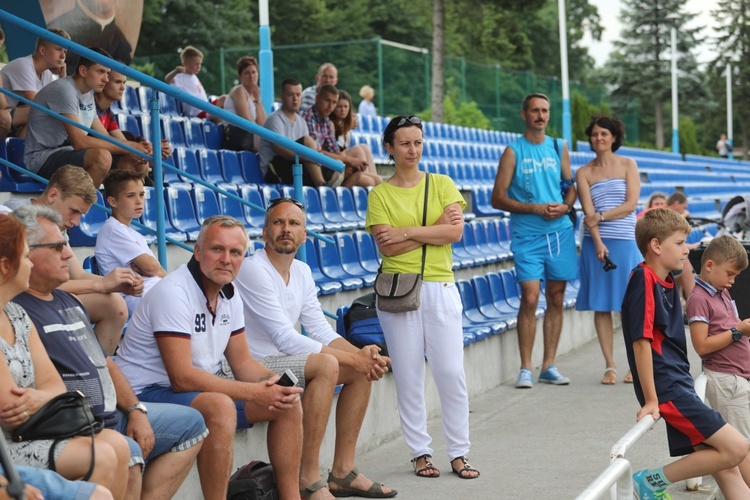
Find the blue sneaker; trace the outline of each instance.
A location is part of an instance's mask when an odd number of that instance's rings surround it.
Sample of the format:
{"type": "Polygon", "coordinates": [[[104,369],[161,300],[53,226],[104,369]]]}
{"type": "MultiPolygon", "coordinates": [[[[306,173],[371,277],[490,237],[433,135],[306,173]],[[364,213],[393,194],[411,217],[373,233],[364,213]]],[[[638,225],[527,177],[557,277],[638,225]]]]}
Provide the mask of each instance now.
{"type": "Polygon", "coordinates": [[[517,377],[515,387],[518,388],[533,388],[533,375],[531,369],[523,368],[519,373],[517,377]]]}
{"type": "Polygon", "coordinates": [[[550,365],[547,370],[540,374],[539,379],[538,379],[540,383],[546,383],[556,385],[566,385],[570,383],[570,379],[561,375],[557,369],[552,365],[550,365]]]}
{"type": "Polygon", "coordinates": [[[644,469],[633,474],[633,483],[634,495],[637,500],[671,500],[671,496],[663,490],[659,491],[655,491],[645,478],[648,471],[644,469]]]}

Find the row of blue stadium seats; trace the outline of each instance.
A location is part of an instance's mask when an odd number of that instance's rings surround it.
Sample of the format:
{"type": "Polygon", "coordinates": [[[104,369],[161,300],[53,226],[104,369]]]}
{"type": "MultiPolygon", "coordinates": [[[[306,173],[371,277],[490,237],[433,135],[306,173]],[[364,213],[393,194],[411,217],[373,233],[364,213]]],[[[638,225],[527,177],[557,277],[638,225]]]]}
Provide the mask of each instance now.
{"type": "MultiPolygon", "coordinates": [[[[165,205],[165,225],[167,235],[178,241],[195,241],[202,222],[208,217],[218,214],[230,215],[243,222],[250,236],[257,237],[261,235],[264,222],[264,214],[243,204],[236,199],[222,194],[200,185],[174,184],[164,189],[165,205]]],[[[309,230],[330,232],[355,229],[364,227],[367,205],[367,190],[360,187],[349,188],[339,187],[333,189],[326,187],[315,188],[304,186],[303,191],[309,230]]],[[[245,184],[240,187],[224,184],[219,187],[230,194],[264,209],[273,198],[294,195],[291,186],[245,184]]],[[[103,211],[94,208],[81,218],[80,225],[70,231],[71,246],[94,246],[99,229],[108,217],[103,211]]],[[[146,186],[144,209],[139,222],[152,229],[156,230],[156,209],[154,188],[146,186]]],[[[142,230],[148,242],[153,242],[153,236],[142,230]]],[[[107,205],[100,192],[98,203],[107,205]]]]}
{"type": "MultiPolygon", "coordinates": [[[[160,129],[162,138],[168,139],[173,148],[180,147],[188,147],[192,149],[206,149],[217,150],[221,148],[222,127],[215,124],[209,120],[204,120],[199,118],[173,117],[160,115],[160,129]]],[[[151,115],[143,115],[137,116],[126,114],[117,114],[117,118],[120,129],[125,130],[136,136],[144,138],[152,143],[151,124],[151,115]]]]}
{"type": "Polygon", "coordinates": [[[431,173],[442,174],[451,177],[458,188],[468,190],[475,187],[488,186],[493,186],[497,172],[497,164],[485,164],[477,162],[464,162],[424,160],[420,164],[420,169],[431,173]]]}
{"type": "MultiPolygon", "coordinates": [[[[520,305],[520,289],[516,279],[515,270],[511,269],[475,276],[468,280],[458,280],[456,284],[461,297],[463,308],[463,314],[462,321],[464,346],[470,345],[475,342],[517,327],[517,316],[520,305]]],[[[565,296],[565,308],[575,307],[578,288],[578,280],[574,280],[568,283],[565,296]]],[[[337,332],[341,335],[345,336],[344,316],[350,307],[346,305],[338,308],[337,332]]],[[[543,317],[546,309],[545,295],[541,293],[539,306],[536,312],[537,318],[543,317]]]]}

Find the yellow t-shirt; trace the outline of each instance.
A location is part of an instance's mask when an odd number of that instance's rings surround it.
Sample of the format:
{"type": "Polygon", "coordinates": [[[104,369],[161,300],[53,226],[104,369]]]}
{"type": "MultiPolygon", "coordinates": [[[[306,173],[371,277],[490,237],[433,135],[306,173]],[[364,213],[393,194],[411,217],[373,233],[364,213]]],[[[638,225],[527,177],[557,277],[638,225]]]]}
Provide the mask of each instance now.
{"type": "MultiPolygon", "coordinates": [[[[401,227],[422,226],[425,177],[413,188],[397,187],[385,182],[374,188],[368,196],[368,209],[366,219],[366,231],[370,231],[372,226],[386,224],[395,228],[401,227]]],[[[439,174],[430,174],[430,179],[426,225],[433,225],[442,215],[445,207],[457,202],[464,208],[466,203],[450,177],[439,174]]],[[[452,267],[452,248],[450,244],[444,245],[427,245],[425,267],[423,279],[427,281],[454,282],[452,267]]],[[[417,273],[421,271],[422,247],[397,256],[389,257],[383,256],[382,271],[390,273],[417,273]]]]}

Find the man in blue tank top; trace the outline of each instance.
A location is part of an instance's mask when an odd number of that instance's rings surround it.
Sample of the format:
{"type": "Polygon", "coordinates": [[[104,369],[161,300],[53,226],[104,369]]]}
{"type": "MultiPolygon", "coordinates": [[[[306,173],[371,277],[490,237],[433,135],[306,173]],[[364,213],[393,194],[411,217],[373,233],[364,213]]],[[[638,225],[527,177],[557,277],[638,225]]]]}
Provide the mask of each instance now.
{"type": "Polygon", "coordinates": [[[550,112],[549,98],[542,94],[531,94],[524,97],[521,114],[526,126],[525,134],[506,148],[501,158],[492,196],[493,207],[510,212],[512,238],[511,242],[517,278],[521,288],[522,298],[518,316],[518,332],[521,367],[516,383],[516,388],[531,388],[533,384],[532,363],[531,359],[536,327],[536,313],[541,287],[541,280],[545,280],[547,307],[544,322],[544,351],[539,382],[557,385],[569,384],[569,379],[561,375],[553,365],[562,328],[564,294],[567,281],[577,277],[577,257],[573,224],[567,214],[577,198],[567,148],[545,134],[550,112]]]}

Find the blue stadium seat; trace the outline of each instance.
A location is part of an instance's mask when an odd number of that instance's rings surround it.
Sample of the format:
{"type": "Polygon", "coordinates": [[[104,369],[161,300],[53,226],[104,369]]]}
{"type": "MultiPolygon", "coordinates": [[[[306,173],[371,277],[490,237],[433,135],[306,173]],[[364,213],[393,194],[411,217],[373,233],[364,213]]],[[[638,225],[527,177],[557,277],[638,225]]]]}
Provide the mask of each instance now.
{"type": "Polygon", "coordinates": [[[501,304],[502,308],[497,307],[498,303],[493,297],[487,277],[483,276],[475,276],[470,280],[476,296],[477,306],[480,312],[489,319],[498,319],[504,321],[509,328],[517,327],[517,312],[508,306],[503,299],[501,304]]]}
{"type": "Polygon", "coordinates": [[[179,105],[176,99],[173,97],[164,93],[160,93],[158,97],[159,103],[160,113],[164,115],[176,117],[180,116],[180,112],[179,105]]]}
{"type": "Polygon", "coordinates": [[[96,258],[93,254],[89,256],[85,257],[82,263],[83,270],[89,273],[98,275],[100,274],[96,258]]]}
{"type": "Polygon", "coordinates": [[[372,273],[377,273],[380,267],[379,254],[378,250],[371,235],[365,231],[357,230],[352,233],[354,242],[359,260],[362,267],[366,270],[372,273]]]}
{"type": "Polygon", "coordinates": [[[473,267],[475,263],[473,256],[468,252],[464,246],[462,241],[458,241],[451,244],[452,248],[453,270],[462,268],[473,267]]]}
{"type": "Polygon", "coordinates": [[[248,246],[248,248],[246,252],[246,256],[249,256],[254,254],[257,250],[262,249],[265,247],[265,243],[262,241],[254,240],[250,240],[248,246]]]}
{"type": "MultiPolygon", "coordinates": [[[[100,229],[107,219],[108,215],[105,211],[92,206],[88,213],[82,215],[78,226],[74,226],[68,231],[70,239],[70,245],[75,247],[86,246],[92,247],[96,245],[96,238],[100,229]]],[[[104,205],[104,200],[101,192],[97,190],[97,203],[104,205]]]]}
{"type": "Polygon", "coordinates": [[[477,222],[484,226],[484,233],[486,237],[486,245],[488,250],[499,255],[501,260],[506,260],[512,257],[509,247],[509,243],[505,242],[502,245],[498,238],[497,226],[491,221],[485,219],[477,222]]]}
{"type": "MultiPolygon", "coordinates": [[[[253,209],[246,205],[242,205],[244,217],[251,227],[258,231],[263,231],[265,213],[261,211],[253,209]]],[[[241,187],[241,197],[245,200],[261,207],[265,206],[263,202],[261,194],[256,185],[246,185],[241,187]]]]}
{"type": "Polygon", "coordinates": [[[142,136],[139,124],[135,116],[127,114],[119,114],[116,116],[119,128],[123,131],[131,132],[134,136],[138,137],[142,136]]]}
{"type": "Polygon", "coordinates": [[[184,232],[187,236],[189,241],[195,241],[200,231],[200,225],[197,220],[196,214],[191,200],[190,191],[182,187],[175,186],[171,186],[165,189],[166,207],[167,215],[172,225],[178,230],[184,232]]]}
{"type": "Polygon", "coordinates": [[[335,233],[333,237],[335,243],[334,245],[338,251],[342,269],[349,274],[363,279],[365,286],[370,286],[374,285],[375,279],[377,273],[368,270],[362,267],[358,257],[354,240],[351,234],[345,233],[335,233]]]}
{"type": "MultiPolygon", "coordinates": [[[[3,176],[0,180],[0,190],[5,191],[34,193],[41,192],[45,189],[45,184],[38,182],[29,176],[23,173],[10,168],[3,164],[0,164],[0,174],[3,176]]],[[[16,138],[8,138],[0,142],[0,157],[1,157],[18,166],[25,167],[23,159],[24,145],[24,140],[16,138]]]]}
{"type": "Polygon", "coordinates": [[[131,114],[136,115],[142,114],[140,104],[135,87],[129,86],[131,85],[126,85],[122,100],[120,104],[121,108],[122,109],[127,111],[131,114]]]}
{"type": "MultiPolygon", "coordinates": [[[[140,221],[144,225],[155,231],[157,230],[156,217],[156,198],[153,187],[145,187],[144,208],[140,221]]],[[[187,240],[187,235],[175,228],[167,217],[166,208],[164,214],[164,223],[166,235],[178,241],[183,242],[187,240]]]]}
{"type": "Polygon", "coordinates": [[[197,150],[198,163],[202,178],[206,181],[215,185],[222,185],[225,181],[222,175],[217,153],[216,151],[207,149],[197,150]]]}
{"type": "Polygon", "coordinates": [[[483,251],[487,258],[488,262],[497,262],[503,260],[507,260],[509,257],[508,253],[498,248],[499,251],[495,251],[490,247],[486,227],[482,221],[473,221],[467,224],[471,226],[473,230],[477,248],[483,251]]]}
{"type": "Polygon", "coordinates": [[[221,131],[218,126],[209,120],[205,119],[202,121],[202,125],[204,140],[204,142],[207,148],[214,150],[220,149],[221,145],[221,131]]]}
{"type": "Polygon", "coordinates": [[[218,155],[221,168],[225,181],[234,184],[241,185],[246,183],[241,171],[239,160],[236,152],[228,150],[219,150],[218,155]]]}
{"type": "MultiPolygon", "coordinates": [[[[200,178],[201,174],[194,150],[183,148],[176,148],[173,153],[173,157],[175,161],[175,166],[184,172],[200,178]]],[[[194,182],[186,177],[179,176],[179,179],[183,182],[192,183],[194,182]]]]}
{"type": "Polygon", "coordinates": [[[319,195],[317,190],[310,186],[303,186],[304,205],[306,209],[307,218],[308,222],[322,226],[324,231],[329,232],[339,231],[343,229],[343,223],[332,221],[326,218],[323,212],[319,195]]]}
{"type": "Polygon", "coordinates": [[[322,186],[318,188],[318,192],[320,199],[322,212],[324,217],[332,222],[340,224],[343,230],[356,229],[364,226],[359,223],[348,219],[344,217],[339,206],[335,191],[328,187],[322,186]]]}
{"type": "Polygon", "coordinates": [[[220,214],[222,213],[219,206],[216,193],[205,186],[197,185],[191,190],[195,213],[197,217],[197,221],[201,224],[209,217],[220,214]]]}
{"type": "Polygon", "coordinates": [[[153,90],[150,88],[142,85],[135,89],[138,96],[138,100],[140,105],[141,112],[144,114],[150,114],[149,106],[149,102],[153,94],[153,90]]]}
{"type": "MultiPolygon", "coordinates": [[[[220,213],[234,217],[243,223],[250,237],[257,237],[261,235],[262,231],[260,227],[254,227],[245,217],[245,213],[243,208],[243,204],[236,200],[217,192],[218,203],[219,202],[220,213]]],[[[229,193],[239,197],[241,197],[236,188],[225,186],[222,188],[229,193]]]]}
{"type": "Polygon", "coordinates": [[[182,125],[183,119],[181,118],[174,119],[169,116],[162,115],[160,117],[162,129],[162,136],[168,140],[173,148],[178,147],[186,147],[187,144],[185,138],[182,125]]]}
{"type": "Polygon", "coordinates": [[[206,147],[205,140],[202,129],[202,120],[198,118],[184,118],[183,125],[185,140],[187,147],[195,149],[201,149],[206,147]]]}
{"type": "Polygon", "coordinates": [[[136,116],[136,120],[138,125],[141,132],[141,137],[150,142],[152,142],[151,125],[151,118],[149,114],[144,114],[139,116],[136,116]]]}
{"type": "Polygon", "coordinates": [[[305,243],[306,249],[306,263],[311,269],[313,278],[316,284],[320,289],[320,293],[324,295],[336,293],[343,290],[343,284],[337,280],[328,277],[323,274],[320,268],[316,254],[315,246],[311,238],[307,238],[305,243]]]}
{"type": "Polygon", "coordinates": [[[456,285],[460,294],[463,306],[463,321],[464,329],[474,329],[477,327],[484,328],[484,330],[474,330],[478,341],[490,335],[498,334],[507,330],[507,325],[504,321],[497,319],[491,319],[487,318],[479,311],[474,291],[472,286],[468,280],[457,280],[456,285]]]}
{"type": "Polygon", "coordinates": [[[468,253],[474,261],[475,263],[479,265],[487,263],[491,261],[486,254],[485,250],[478,247],[474,230],[474,227],[470,224],[464,224],[463,236],[461,242],[468,253]]]}
{"type": "Polygon", "coordinates": [[[320,269],[324,275],[330,278],[341,282],[344,290],[350,290],[360,288],[364,285],[364,279],[348,274],[342,267],[340,257],[335,245],[327,243],[319,239],[315,239],[315,248],[320,269]]]}
{"type": "Polygon", "coordinates": [[[344,218],[350,221],[358,223],[358,227],[363,227],[366,220],[359,215],[355,208],[353,195],[351,189],[343,186],[338,186],[335,190],[340,210],[344,218]]]}
{"type": "Polygon", "coordinates": [[[354,199],[354,205],[357,213],[362,219],[366,218],[367,209],[368,205],[368,193],[367,189],[359,186],[353,186],[351,189],[352,195],[354,199]]]}
{"type": "MultiPolygon", "coordinates": [[[[505,299],[508,304],[515,309],[520,309],[520,292],[514,273],[510,270],[501,270],[499,273],[503,285],[503,289],[505,293],[505,299]]],[[[538,306],[534,316],[538,319],[544,316],[544,308],[538,306]]],[[[540,294],[540,304],[542,299],[543,294],[540,294]]]]}
{"type": "Polygon", "coordinates": [[[517,325],[517,316],[518,310],[510,306],[506,299],[505,291],[501,277],[499,273],[488,273],[486,276],[493,302],[495,308],[507,317],[506,322],[510,328],[515,328],[517,325]]]}
{"type": "Polygon", "coordinates": [[[262,206],[267,209],[268,204],[272,199],[276,198],[281,197],[280,191],[274,186],[264,185],[266,186],[259,186],[259,190],[261,195],[261,199],[263,200],[262,206]]]}
{"type": "Polygon", "coordinates": [[[255,153],[244,151],[238,152],[238,156],[245,181],[247,182],[259,184],[263,184],[266,183],[259,165],[259,156],[255,153]]]}

